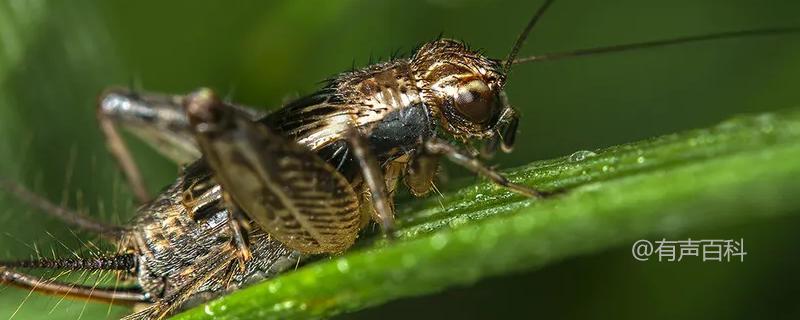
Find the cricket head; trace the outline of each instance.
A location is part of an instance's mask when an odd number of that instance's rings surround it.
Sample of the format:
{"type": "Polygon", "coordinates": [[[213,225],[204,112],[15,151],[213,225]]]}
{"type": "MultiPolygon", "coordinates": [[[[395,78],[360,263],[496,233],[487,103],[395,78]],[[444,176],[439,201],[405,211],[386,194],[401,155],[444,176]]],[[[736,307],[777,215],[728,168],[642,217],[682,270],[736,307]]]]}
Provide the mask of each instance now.
{"type": "Polygon", "coordinates": [[[507,152],[512,148],[518,121],[518,114],[506,101],[504,90],[506,76],[501,61],[488,58],[476,51],[471,50],[460,42],[448,39],[440,39],[423,45],[414,55],[411,60],[414,74],[421,90],[421,98],[430,107],[447,134],[463,142],[483,142],[483,154],[489,155],[499,148],[507,152]]]}

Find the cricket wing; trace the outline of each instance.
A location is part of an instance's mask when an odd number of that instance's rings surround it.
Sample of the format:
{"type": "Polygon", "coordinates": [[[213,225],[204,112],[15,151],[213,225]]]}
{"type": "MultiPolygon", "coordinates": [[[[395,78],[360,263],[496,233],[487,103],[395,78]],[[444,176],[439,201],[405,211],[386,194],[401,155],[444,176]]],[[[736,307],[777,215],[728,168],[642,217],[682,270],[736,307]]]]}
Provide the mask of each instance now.
{"type": "Polygon", "coordinates": [[[343,139],[344,133],[354,125],[359,124],[359,107],[339,102],[331,89],[325,89],[313,94],[296,100],[259,120],[263,124],[311,150],[318,150],[333,142],[343,139]]]}
{"type": "Polygon", "coordinates": [[[306,253],[324,253],[339,252],[350,246],[356,238],[360,222],[358,197],[347,179],[313,152],[264,126],[238,114],[215,98],[209,90],[201,90],[187,98],[186,107],[203,155],[215,174],[215,178],[238,207],[259,226],[291,248],[306,253]]]}

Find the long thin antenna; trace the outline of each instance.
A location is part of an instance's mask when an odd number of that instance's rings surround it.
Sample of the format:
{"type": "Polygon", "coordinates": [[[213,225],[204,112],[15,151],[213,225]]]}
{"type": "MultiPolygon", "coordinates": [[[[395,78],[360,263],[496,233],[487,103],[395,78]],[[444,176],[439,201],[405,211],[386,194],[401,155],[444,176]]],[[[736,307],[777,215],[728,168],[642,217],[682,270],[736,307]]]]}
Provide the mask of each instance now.
{"type": "Polygon", "coordinates": [[[780,28],[754,29],[724,32],[682,37],[635,43],[624,44],[601,47],[590,48],[561,52],[549,53],[530,56],[513,60],[505,60],[506,66],[532,62],[547,61],[600,54],[637,50],[695,42],[736,38],[765,36],[787,34],[800,33],[800,27],[784,27],[780,28]]]}
{"type": "Polygon", "coordinates": [[[540,6],[523,31],[517,39],[513,47],[506,60],[504,67],[504,74],[508,75],[519,51],[523,45],[527,38],[530,32],[544,13],[550,6],[555,0],[546,0],[545,3],[540,6]]]}

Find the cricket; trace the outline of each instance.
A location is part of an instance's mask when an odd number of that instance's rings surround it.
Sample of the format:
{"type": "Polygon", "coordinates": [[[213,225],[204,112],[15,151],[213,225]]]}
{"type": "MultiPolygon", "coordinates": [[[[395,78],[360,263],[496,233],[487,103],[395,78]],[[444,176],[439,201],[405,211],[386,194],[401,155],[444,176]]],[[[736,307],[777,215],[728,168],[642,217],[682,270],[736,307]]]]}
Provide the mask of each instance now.
{"type": "Polygon", "coordinates": [[[32,292],[132,307],[133,312],[123,319],[162,319],[225,294],[302,266],[311,258],[347,252],[367,225],[377,224],[390,245],[395,241],[395,194],[401,187],[417,198],[431,194],[442,162],[447,160],[514,193],[542,202],[560,193],[514,183],[486,162],[497,152],[512,152],[516,139],[520,114],[506,96],[505,86],[521,64],[732,38],[759,37],[800,33],[797,27],[742,30],[524,56],[519,55],[530,33],[557,1],[545,0],[534,12],[505,57],[491,58],[469,48],[465,43],[444,37],[422,44],[408,58],[396,58],[339,74],[316,92],[294,100],[269,113],[227,101],[211,89],[201,88],[186,94],[166,94],[114,87],[99,95],[96,110],[98,126],[139,206],[134,219],[120,226],[96,220],[47,200],[14,181],[0,177],[0,189],[36,209],[60,219],[71,227],[93,233],[117,248],[103,256],[46,258],[0,262],[0,283],[32,292]],[[183,168],[173,183],[156,195],[147,190],[140,169],[119,130],[128,131],[183,168]],[[34,276],[25,272],[30,269],[113,271],[118,279],[119,287],[90,286],[34,276]]]}

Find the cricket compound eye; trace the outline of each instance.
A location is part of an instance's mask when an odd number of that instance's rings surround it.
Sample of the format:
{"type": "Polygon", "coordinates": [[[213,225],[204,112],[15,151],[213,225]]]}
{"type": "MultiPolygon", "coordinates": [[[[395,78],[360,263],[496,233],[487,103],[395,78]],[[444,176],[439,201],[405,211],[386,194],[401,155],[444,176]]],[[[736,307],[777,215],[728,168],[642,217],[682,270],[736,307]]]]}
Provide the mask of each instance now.
{"type": "Polygon", "coordinates": [[[454,104],[459,113],[471,121],[477,123],[486,123],[493,117],[494,105],[494,95],[486,83],[481,80],[475,79],[458,86],[454,99],[454,104]]]}

